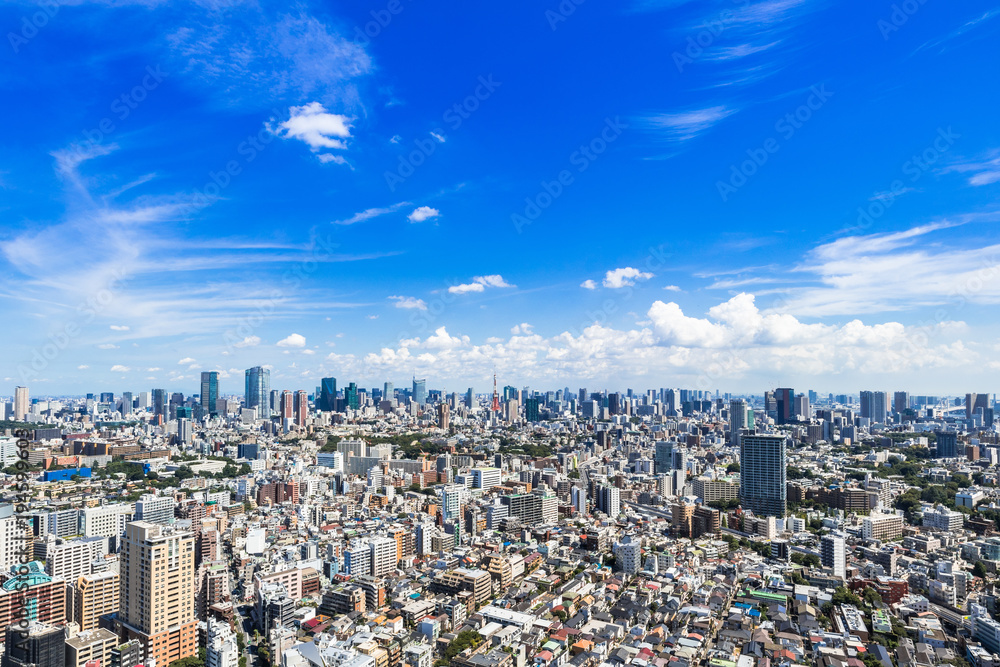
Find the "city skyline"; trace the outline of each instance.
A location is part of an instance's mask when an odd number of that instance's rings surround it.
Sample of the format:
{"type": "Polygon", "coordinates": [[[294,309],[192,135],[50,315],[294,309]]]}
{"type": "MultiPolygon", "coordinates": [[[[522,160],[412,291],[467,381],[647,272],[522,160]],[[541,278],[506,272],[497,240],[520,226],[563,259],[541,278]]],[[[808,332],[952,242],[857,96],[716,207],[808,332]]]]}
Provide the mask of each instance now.
{"type": "Polygon", "coordinates": [[[617,5],[512,3],[502,13],[399,4],[395,10],[304,3],[296,7],[144,2],[59,4],[53,16],[29,1],[0,6],[6,88],[13,99],[52,99],[42,112],[24,103],[0,111],[15,132],[0,163],[0,260],[9,279],[2,294],[12,326],[0,333],[5,352],[0,379],[56,392],[85,392],[92,383],[181,387],[209,369],[232,375],[254,365],[271,366],[274,384],[314,386],[323,375],[347,376],[362,384],[426,376],[429,382],[484,386],[495,370],[515,384],[596,382],[615,386],[671,384],[759,392],[783,383],[844,391],[863,386],[905,387],[924,393],[985,389],[998,367],[992,310],[1000,300],[1000,237],[996,234],[1000,139],[992,115],[998,95],[989,70],[1000,22],[989,2],[919,4],[913,15],[880,5],[850,6],[813,0],[702,3],[634,1],[617,5]]]}

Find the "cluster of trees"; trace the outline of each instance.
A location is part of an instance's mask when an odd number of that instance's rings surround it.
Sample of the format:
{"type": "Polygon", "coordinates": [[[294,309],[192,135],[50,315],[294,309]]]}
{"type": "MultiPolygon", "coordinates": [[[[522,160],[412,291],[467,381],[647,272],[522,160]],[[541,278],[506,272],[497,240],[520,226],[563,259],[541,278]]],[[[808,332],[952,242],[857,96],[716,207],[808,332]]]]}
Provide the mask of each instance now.
{"type": "Polygon", "coordinates": [[[459,633],[457,636],[446,648],[444,654],[444,660],[447,665],[451,660],[467,648],[479,646],[484,640],[482,636],[477,632],[473,630],[469,630],[459,633]]]}

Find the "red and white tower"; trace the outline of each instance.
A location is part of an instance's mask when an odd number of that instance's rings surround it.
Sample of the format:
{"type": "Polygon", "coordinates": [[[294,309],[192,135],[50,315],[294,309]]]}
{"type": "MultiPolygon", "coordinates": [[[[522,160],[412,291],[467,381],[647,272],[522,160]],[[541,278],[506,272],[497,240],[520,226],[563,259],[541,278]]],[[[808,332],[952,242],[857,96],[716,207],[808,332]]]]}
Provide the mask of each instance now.
{"type": "Polygon", "coordinates": [[[491,408],[492,412],[496,413],[500,411],[500,406],[498,393],[497,388],[497,384],[496,373],[494,373],[494,389],[491,408]]]}

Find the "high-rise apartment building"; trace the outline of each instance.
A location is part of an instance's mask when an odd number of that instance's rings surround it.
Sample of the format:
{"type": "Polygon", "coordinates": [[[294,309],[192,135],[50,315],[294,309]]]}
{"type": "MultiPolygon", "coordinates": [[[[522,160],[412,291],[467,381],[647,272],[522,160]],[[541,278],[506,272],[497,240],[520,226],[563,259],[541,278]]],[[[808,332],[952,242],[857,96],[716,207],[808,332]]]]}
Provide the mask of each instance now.
{"type": "Polygon", "coordinates": [[[15,388],[14,403],[14,421],[24,421],[30,409],[29,390],[27,387],[19,386],[15,388]]]}
{"type": "Polygon", "coordinates": [[[794,389],[790,388],[777,388],[774,393],[776,414],[776,424],[783,424],[791,423],[795,419],[794,406],[794,389]]]}
{"type": "Polygon", "coordinates": [[[879,391],[860,391],[860,416],[863,418],[868,418],[872,424],[883,424],[887,422],[888,402],[888,396],[887,392],[879,391]]]}
{"type": "Polygon", "coordinates": [[[74,600],[72,620],[79,624],[81,630],[90,630],[99,627],[100,616],[119,611],[120,589],[120,578],[118,573],[109,570],[104,572],[85,575],[76,579],[74,587],[74,600]]]}
{"type": "Polygon", "coordinates": [[[769,435],[745,435],[740,440],[740,475],[741,479],[740,498],[744,508],[753,511],[756,515],[783,517],[787,510],[786,493],[786,440],[785,436],[769,435]]]}
{"type": "Polygon", "coordinates": [[[215,371],[201,372],[201,383],[199,399],[202,415],[213,415],[217,414],[218,389],[219,379],[219,372],[215,371]]]}
{"type": "Polygon", "coordinates": [[[294,423],[301,428],[305,427],[308,414],[309,405],[307,391],[300,390],[295,393],[293,409],[294,415],[294,423]]]}
{"type": "Polygon", "coordinates": [[[832,569],[834,576],[840,577],[846,580],[846,548],[844,538],[832,535],[824,535],[821,539],[820,548],[822,565],[832,569]]]}
{"type": "Polygon", "coordinates": [[[258,416],[263,419],[270,419],[271,414],[270,397],[270,371],[259,366],[245,370],[245,408],[256,408],[258,416]]]}
{"type": "Polygon", "coordinates": [[[194,581],[194,536],[191,532],[177,531],[162,525],[139,521],[127,524],[120,557],[121,583],[120,611],[119,616],[127,639],[138,639],[143,645],[146,658],[155,658],[157,665],[168,665],[176,660],[198,654],[197,623],[194,607],[195,598],[194,581]]]}

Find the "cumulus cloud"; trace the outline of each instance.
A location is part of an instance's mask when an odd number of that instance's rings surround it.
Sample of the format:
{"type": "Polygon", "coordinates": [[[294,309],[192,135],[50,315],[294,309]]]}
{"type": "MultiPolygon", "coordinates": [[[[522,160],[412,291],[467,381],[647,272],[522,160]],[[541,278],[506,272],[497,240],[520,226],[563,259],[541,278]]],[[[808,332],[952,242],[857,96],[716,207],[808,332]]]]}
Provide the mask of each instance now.
{"type": "Polygon", "coordinates": [[[472,283],[455,285],[448,288],[448,292],[459,294],[474,292],[483,292],[487,288],[499,288],[516,287],[506,282],[501,275],[496,275],[478,276],[474,277],[472,283]]]}
{"type": "Polygon", "coordinates": [[[402,309],[406,309],[427,310],[427,306],[424,301],[416,297],[400,296],[389,296],[388,298],[394,301],[394,307],[402,309]]]}
{"type": "Polygon", "coordinates": [[[297,333],[293,333],[275,344],[280,347],[300,348],[305,347],[306,341],[305,337],[297,333]]]}
{"type": "Polygon", "coordinates": [[[428,206],[420,206],[408,215],[408,220],[412,223],[418,223],[438,217],[440,214],[439,210],[428,206]]]}
{"type": "Polygon", "coordinates": [[[178,362],[177,361],[178,365],[187,365],[195,363],[197,361],[193,358],[189,357],[181,358],[178,362]]]}
{"type": "Polygon", "coordinates": [[[682,291],[680,287],[676,285],[668,285],[663,288],[663,289],[669,291],[678,292],[682,291]]]}
{"type": "Polygon", "coordinates": [[[346,116],[327,112],[326,108],[319,102],[312,102],[305,105],[290,107],[288,120],[280,123],[271,129],[277,136],[288,139],[297,139],[307,144],[314,153],[318,153],[320,161],[344,163],[343,157],[330,153],[319,153],[324,150],[345,150],[347,146],[345,140],[351,137],[351,119],[346,116]]]}
{"type": "Polygon", "coordinates": [[[113,365],[110,370],[113,372],[128,372],[131,370],[128,366],[120,365],[113,365]]]}
{"type": "Polygon", "coordinates": [[[533,325],[526,323],[521,323],[511,328],[511,333],[515,335],[526,334],[532,334],[533,325]]]}
{"type": "Polygon", "coordinates": [[[86,370],[90,368],[90,366],[88,365],[80,365],[76,368],[79,370],[86,370]]]}
{"type": "Polygon", "coordinates": [[[110,329],[116,331],[129,331],[130,327],[126,325],[110,325],[110,329]]]}
{"type": "Polygon", "coordinates": [[[597,287],[597,283],[591,279],[587,279],[580,284],[580,287],[590,290],[595,290],[597,287]]]}
{"type": "Polygon", "coordinates": [[[242,340],[233,344],[234,347],[239,348],[254,347],[260,344],[261,340],[258,336],[252,335],[243,338],[242,340]]]}
{"type": "Polygon", "coordinates": [[[618,289],[634,285],[638,281],[647,280],[653,278],[654,274],[647,272],[643,272],[638,269],[631,267],[624,267],[607,271],[602,284],[607,288],[618,289]]]}

